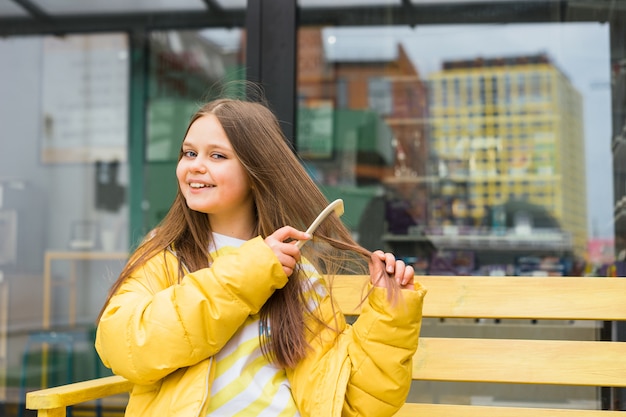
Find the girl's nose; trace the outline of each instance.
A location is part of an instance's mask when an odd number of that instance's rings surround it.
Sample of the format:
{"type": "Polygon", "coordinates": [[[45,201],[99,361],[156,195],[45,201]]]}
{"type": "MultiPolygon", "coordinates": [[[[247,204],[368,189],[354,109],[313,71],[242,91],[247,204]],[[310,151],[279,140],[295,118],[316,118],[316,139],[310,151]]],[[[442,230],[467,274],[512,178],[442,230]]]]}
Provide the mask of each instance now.
{"type": "Polygon", "coordinates": [[[207,171],[206,165],[203,162],[200,157],[196,157],[193,161],[190,166],[191,171],[201,173],[206,173],[207,171]]]}

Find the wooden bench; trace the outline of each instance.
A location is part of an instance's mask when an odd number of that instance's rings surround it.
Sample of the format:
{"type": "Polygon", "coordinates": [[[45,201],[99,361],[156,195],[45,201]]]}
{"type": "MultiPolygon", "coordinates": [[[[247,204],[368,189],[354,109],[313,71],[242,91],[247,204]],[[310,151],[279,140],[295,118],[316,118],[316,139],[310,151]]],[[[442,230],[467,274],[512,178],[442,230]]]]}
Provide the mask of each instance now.
{"type": "MultiPolygon", "coordinates": [[[[600,323],[626,320],[626,279],[613,278],[428,276],[417,278],[428,290],[424,307],[424,321],[420,343],[413,365],[414,384],[407,403],[396,416],[461,417],[526,417],[557,416],[563,417],[626,416],[623,412],[599,410],[599,392],[611,387],[626,387],[626,343],[599,340],[600,323]],[[518,387],[530,386],[540,393],[552,386],[567,390],[580,387],[591,390],[596,400],[583,406],[567,404],[562,408],[551,405],[537,408],[538,402],[523,404],[496,400],[485,403],[500,387],[518,387]],[[455,391],[460,386],[475,386],[480,382],[486,387],[477,389],[480,395],[444,394],[451,383],[455,391]],[[582,329],[586,335],[582,340],[558,340],[562,329],[582,329]],[[465,331],[478,333],[479,337],[454,337],[465,331]],[[444,390],[434,394],[437,384],[443,384],[444,390]],[[441,400],[449,397],[454,400],[445,404],[441,400]],[[529,334],[534,337],[525,339],[518,336],[529,334]]],[[[27,408],[37,410],[40,416],[64,417],[68,406],[129,391],[132,385],[121,377],[113,376],[27,393],[27,408]]],[[[341,276],[334,279],[334,294],[346,315],[354,315],[367,276],[341,276]]]]}

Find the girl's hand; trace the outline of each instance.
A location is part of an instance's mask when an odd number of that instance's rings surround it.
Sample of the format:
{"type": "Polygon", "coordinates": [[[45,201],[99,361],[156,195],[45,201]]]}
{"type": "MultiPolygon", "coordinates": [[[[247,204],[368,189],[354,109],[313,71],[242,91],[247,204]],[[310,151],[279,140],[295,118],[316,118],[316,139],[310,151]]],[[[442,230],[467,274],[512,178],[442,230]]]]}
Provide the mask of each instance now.
{"type": "Polygon", "coordinates": [[[414,290],[414,270],[412,266],[406,264],[401,260],[396,260],[392,253],[385,253],[379,250],[372,253],[369,264],[370,278],[373,285],[377,287],[389,288],[390,283],[389,280],[394,279],[400,288],[414,290]]]}
{"type": "Polygon", "coordinates": [[[307,240],[311,239],[311,236],[290,226],[284,226],[273,233],[264,240],[265,242],[275,254],[282,266],[284,272],[289,276],[292,274],[297,263],[300,259],[300,250],[295,244],[297,240],[307,240]],[[293,239],[288,242],[284,242],[289,239],[293,239]]]}

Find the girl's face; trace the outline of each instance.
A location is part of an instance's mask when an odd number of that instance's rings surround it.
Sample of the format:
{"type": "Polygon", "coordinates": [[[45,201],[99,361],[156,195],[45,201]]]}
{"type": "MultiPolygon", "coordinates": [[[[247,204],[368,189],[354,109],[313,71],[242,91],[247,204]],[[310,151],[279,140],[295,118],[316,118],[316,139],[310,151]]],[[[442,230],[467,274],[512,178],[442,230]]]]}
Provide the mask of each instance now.
{"type": "Polygon", "coordinates": [[[253,229],[253,200],[249,177],[236,155],[226,134],[217,118],[212,113],[199,118],[192,123],[182,144],[183,155],[178,164],[176,172],[179,186],[189,208],[208,214],[212,231],[230,236],[249,240],[253,229]]]}

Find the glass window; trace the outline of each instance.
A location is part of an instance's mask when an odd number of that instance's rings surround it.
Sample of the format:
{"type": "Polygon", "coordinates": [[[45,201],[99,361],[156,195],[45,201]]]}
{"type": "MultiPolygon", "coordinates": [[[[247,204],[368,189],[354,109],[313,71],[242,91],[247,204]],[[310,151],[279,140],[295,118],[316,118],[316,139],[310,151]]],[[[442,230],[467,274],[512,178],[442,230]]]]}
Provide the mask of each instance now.
{"type": "MultiPolygon", "coordinates": [[[[349,107],[335,110],[334,125],[349,129],[351,141],[357,148],[348,151],[338,129],[333,135],[333,165],[305,156],[306,163],[312,165],[329,194],[355,195],[355,212],[351,224],[357,237],[367,235],[358,224],[372,224],[371,219],[362,220],[363,214],[374,215],[385,235],[371,244],[393,246],[393,236],[418,234],[416,242],[429,234],[429,224],[439,226],[437,214],[447,198],[438,186],[425,185],[453,177],[455,188],[472,190],[483,180],[507,175],[508,189],[484,187],[482,192],[470,191],[464,205],[486,207],[507,204],[514,210],[518,200],[543,210],[545,190],[534,183],[544,181],[560,189],[561,208],[574,201],[590,207],[590,215],[597,218],[611,208],[612,198],[608,186],[603,198],[590,203],[584,195],[571,195],[570,181],[585,182],[585,170],[570,178],[568,166],[588,166],[584,151],[585,134],[582,122],[583,92],[609,113],[610,90],[590,92],[585,81],[590,71],[602,72],[609,67],[609,33],[606,25],[553,23],[532,25],[504,25],[422,26],[412,29],[402,26],[360,28],[334,27],[299,29],[308,32],[317,31],[320,38],[332,37],[332,64],[319,73],[342,80],[342,103],[349,102],[349,107]],[[579,69],[567,45],[552,43],[547,37],[533,36],[522,47],[493,46],[489,53],[479,48],[477,39],[525,39],[531,33],[556,33],[573,42],[580,33],[594,38],[599,46],[582,51],[593,58],[588,70],[579,69]],[[327,183],[333,168],[350,160],[357,174],[354,188],[327,183]],[[366,209],[379,197],[389,203],[399,198],[407,206],[404,214],[381,212],[373,214],[366,209]],[[399,79],[413,78],[416,93],[422,92],[422,105],[406,106],[406,96],[396,87],[399,79]],[[578,149],[567,166],[559,161],[557,149],[578,149]],[[411,202],[417,189],[428,197],[426,207],[414,207],[411,202]],[[386,144],[382,137],[367,138],[373,131],[384,132],[395,139],[386,144]],[[462,47],[454,42],[465,38],[475,40],[462,47]],[[435,172],[435,177],[420,177],[419,172],[435,172]],[[480,204],[470,199],[472,195],[482,195],[480,204]],[[401,116],[395,111],[401,101],[403,105],[401,116]],[[377,126],[375,130],[363,128],[373,123],[377,126]],[[359,94],[367,94],[367,100],[359,100],[359,94]],[[386,42],[372,42],[376,38],[384,38],[386,42]],[[428,165],[434,161],[438,161],[434,169],[428,165]],[[357,53],[364,50],[360,61],[357,53]]],[[[580,210],[576,219],[550,207],[550,213],[564,239],[572,237],[573,246],[557,255],[572,258],[585,256],[588,237],[588,213],[580,210]]],[[[480,233],[489,220],[484,218],[484,211],[477,210],[456,219],[447,215],[446,220],[466,225],[470,233],[480,233]]],[[[317,62],[330,62],[327,50],[319,48],[317,62]]],[[[312,91],[310,75],[298,88],[312,91]]],[[[307,97],[337,102],[339,98],[327,95],[323,97],[307,97]]],[[[458,236],[457,249],[464,249],[463,236],[458,236]]],[[[587,114],[588,123],[603,123],[587,114]]],[[[608,228],[602,233],[609,239],[614,231],[608,228]]],[[[497,262],[516,262],[513,256],[497,262]]],[[[610,139],[605,125],[598,128],[610,139]]],[[[605,181],[611,181],[610,172],[605,172],[605,181]]],[[[515,215],[506,213],[511,223],[515,215]]]]}
{"type": "Polygon", "coordinates": [[[128,131],[129,46],[127,36],[121,32],[89,35],[43,36],[4,38],[0,40],[0,55],[13,65],[0,65],[0,90],[5,98],[0,106],[0,124],[3,138],[0,146],[0,404],[4,398],[5,376],[9,388],[6,394],[15,396],[20,386],[54,385],[96,377],[98,360],[93,347],[92,335],[95,321],[109,288],[127,257],[129,219],[128,196],[129,174],[127,153],[128,131]],[[76,361],[84,363],[71,376],[62,371],[67,359],[56,361],[57,355],[68,355],[67,351],[58,352],[56,341],[67,338],[76,343],[76,361]],[[42,356],[41,342],[49,343],[49,363],[42,356]],[[41,365],[47,365],[50,372],[40,373],[41,365]]]}
{"type": "MultiPolygon", "coordinates": [[[[340,79],[347,85],[340,100],[332,94],[307,99],[322,99],[334,104],[332,151],[325,159],[304,157],[329,199],[344,198],[348,225],[364,247],[389,249],[414,264],[419,274],[522,274],[603,275],[611,263],[619,262],[612,251],[599,255],[587,249],[599,242],[623,248],[613,222],[614,194],[625,195],[623,168],[625,153],[614,161],[610,145],[622,149],[623,133],[615,143],[611,120],[615,123],[615,93],[623,110],[626,90],[617,93],[607,77],[613,67],[613,81],[623,81],[624,65],[615,65],[611,50],[620,50],[623,64],[624,39],[613,36],[608,23],[580,22],[469,24],[465,21],[431,24],[370,26],[354,21],[351,26],[300,27],[300,31],[333,38],[332,59],[320,47],[318,62],[327,62],[316,81],[309,77],[298,82],[298,91],[312,91],[314,82],[340,79]],[[462,270],[428,268],[455,253],[469,255],[474,261],[462,270]],[[409,104],[397,83],[406,79],[417,99],[409,104]],[[547,244],[529,244],[529,236],[540,236],[547,244]],[[546,260],[531,268],[523,263],[528,259],[546,260]],[[366,100],[374,94],[379,100],[366,100]],[[586,270],[579,268],[586,261],[586,270]]],[[[511,396],[492,387],[475,389],[496,397],[530,399],[530,393],[511,396]]],[[[425,389],[444,402],[446,395],[456,395],[456,387],[425,389]]],[[[306,132],[300,124],[297,143],[306,132]]],[[[456,330],[436,328],[437,335],[456,330]]],[[[574,390],[562,395],[576,399],[574,390]]],[[[311,54],[310,46],[299,45],[311,54]]],[[[596,393],[586,392],[592,398],[597,399],[596,393]]],[[[621,132],[623,116],[616,131],[621,132]]]]}
{"type": "Polygon", "coordinates": [[[392,99],[391,82],[386,79],[378,77],[373,77],[368,80],[367,88],[368,100],[368,107],[380,114],[387,115],[391,114],[393,104],[392,99]]]}
{"type": "Polygon", "coordinates": [[[18,405],[20,390],[56,385],[103,376],[111,372],[101,365],[93,346],[95,322],[109,289],[125,264],[129,249],[162,219],[172,202],[176,191],[175,169],[179,150],[188,121],[201,102],[218,93],[241,96],[242,83],[231,82],[244,79],[241,29],[210,29],[191,31],[149,32],[142,46],[133,45],[125,33],[75,34],[60,36],[9,37],[0,39],[0,91],[2,96],[11,98],[0,103],[0,198],[0,410],[4,410],[4,402],[18,405]],[[131,162],[130,143],[145,147],[141,160],[132,159],[134,169],[142,174],[145,184],[134,184],[141,194],[141,213],[131,213],[129,201],[131,162]],[[133,74],[137,81],[130,83],[130,67],[143,59],[147,68],[133,74]],[[133,112],[129,96],[139,98],[139,114],[133,112]],[[132,214],[142,221],[131,231],[132,214]],[[73,372],[66,371],[70,359],[74,367],[73,372]],[[128,132],[146,132],[134,138],[128,132]]]}
{"type": "MultiPolygon", "coordinates": [[[[595,2],[593,7],[564,1],[558,15],[529,15],[535,8],[519,8],[523,0],[507,1],[507,21],[486,22],[495,14],[474,14],[471,1],[447,2],[445,16],[432,1],[349,1],[343,5],[355,12],[332,16],[336,1],[301,1],[298,43],[296,150],[329,199],[343,198],[347,209],[343,219],[364,247],[389,249],[415,265],[418,273],[626,275],[626,44],[624,16],[616,2],[595,2]],[[431,270],[430,263],[442,260],[442,254],[473,259],[460,270],[431,270]],[[540,245],[528,244],[529,233],[552,243],[540,245]],[[522,259],[544,259],[531,265],[520,265],[522,259]],[[509,241],[506,251],[498,242],[509,241]]],[[[151,31],[140,42],[124,33],[72,34],[61,36],[11,36],[0,38],[0,95],[7,100],[0,100],[0,198],[0,404],[20,386],[23,359],[40,361],[42,356],[24,349],[30,335],[43,330],[67,331],[87,342],[106,292],[123,265],[130,245],[158,223],[170,206],[176,189],[174,169],[185,126],[199,104],[224,88],[239,88],[228,81],[245,79],[245,40],[241,28],[151,31]],[[130,210],[130,172],[139,173],[140,210],[130,210]],[[131,75],[138,58],[146,67],[131,75]],[[140,147],[140,162],[129,157],[140,147]]],[[[537,401],[545,403],[553,393],[556,405],[584,397],[597,404],[599,395],[578,387],[559,394],[548,387],[537,401]]],[[[468,401],[480,401],[488,391],[493,401],[530,398],[514,387],[508,390],[469,388],[468,401]]],[[[24,384],[36,386],[69,382],[63,372],[43,377],[37,368],[24,384]]],[[[245,0],[228,1],[207,2],[210,19],[245,5],[245,0]]],[[[26,16],[26,8],[2,3],[0,9],[7,15],[26,16]]],[[[443,401],[459,393],[445,386],[432,394],[443,401]]],[[[86,365],[73,377],[90,379],[98,370],[86,365]]],[[[463,322],[454,322],[448,331],[479,331],[463,322]]],[[[200,1],[185,1],[179,10],[201,10],[200,1]]],[[[93,345],[79,358],[93,364],[93,345]]],[[[158,27],[168,19],[158,14],[158,27]]],[[[61,10],[74,8],[66,0],[61,10]]],[[[590,326],[591,338],[599,329],[590,326]]],[[[174,2],[159,8],[171,10],[174,2]]]]}

